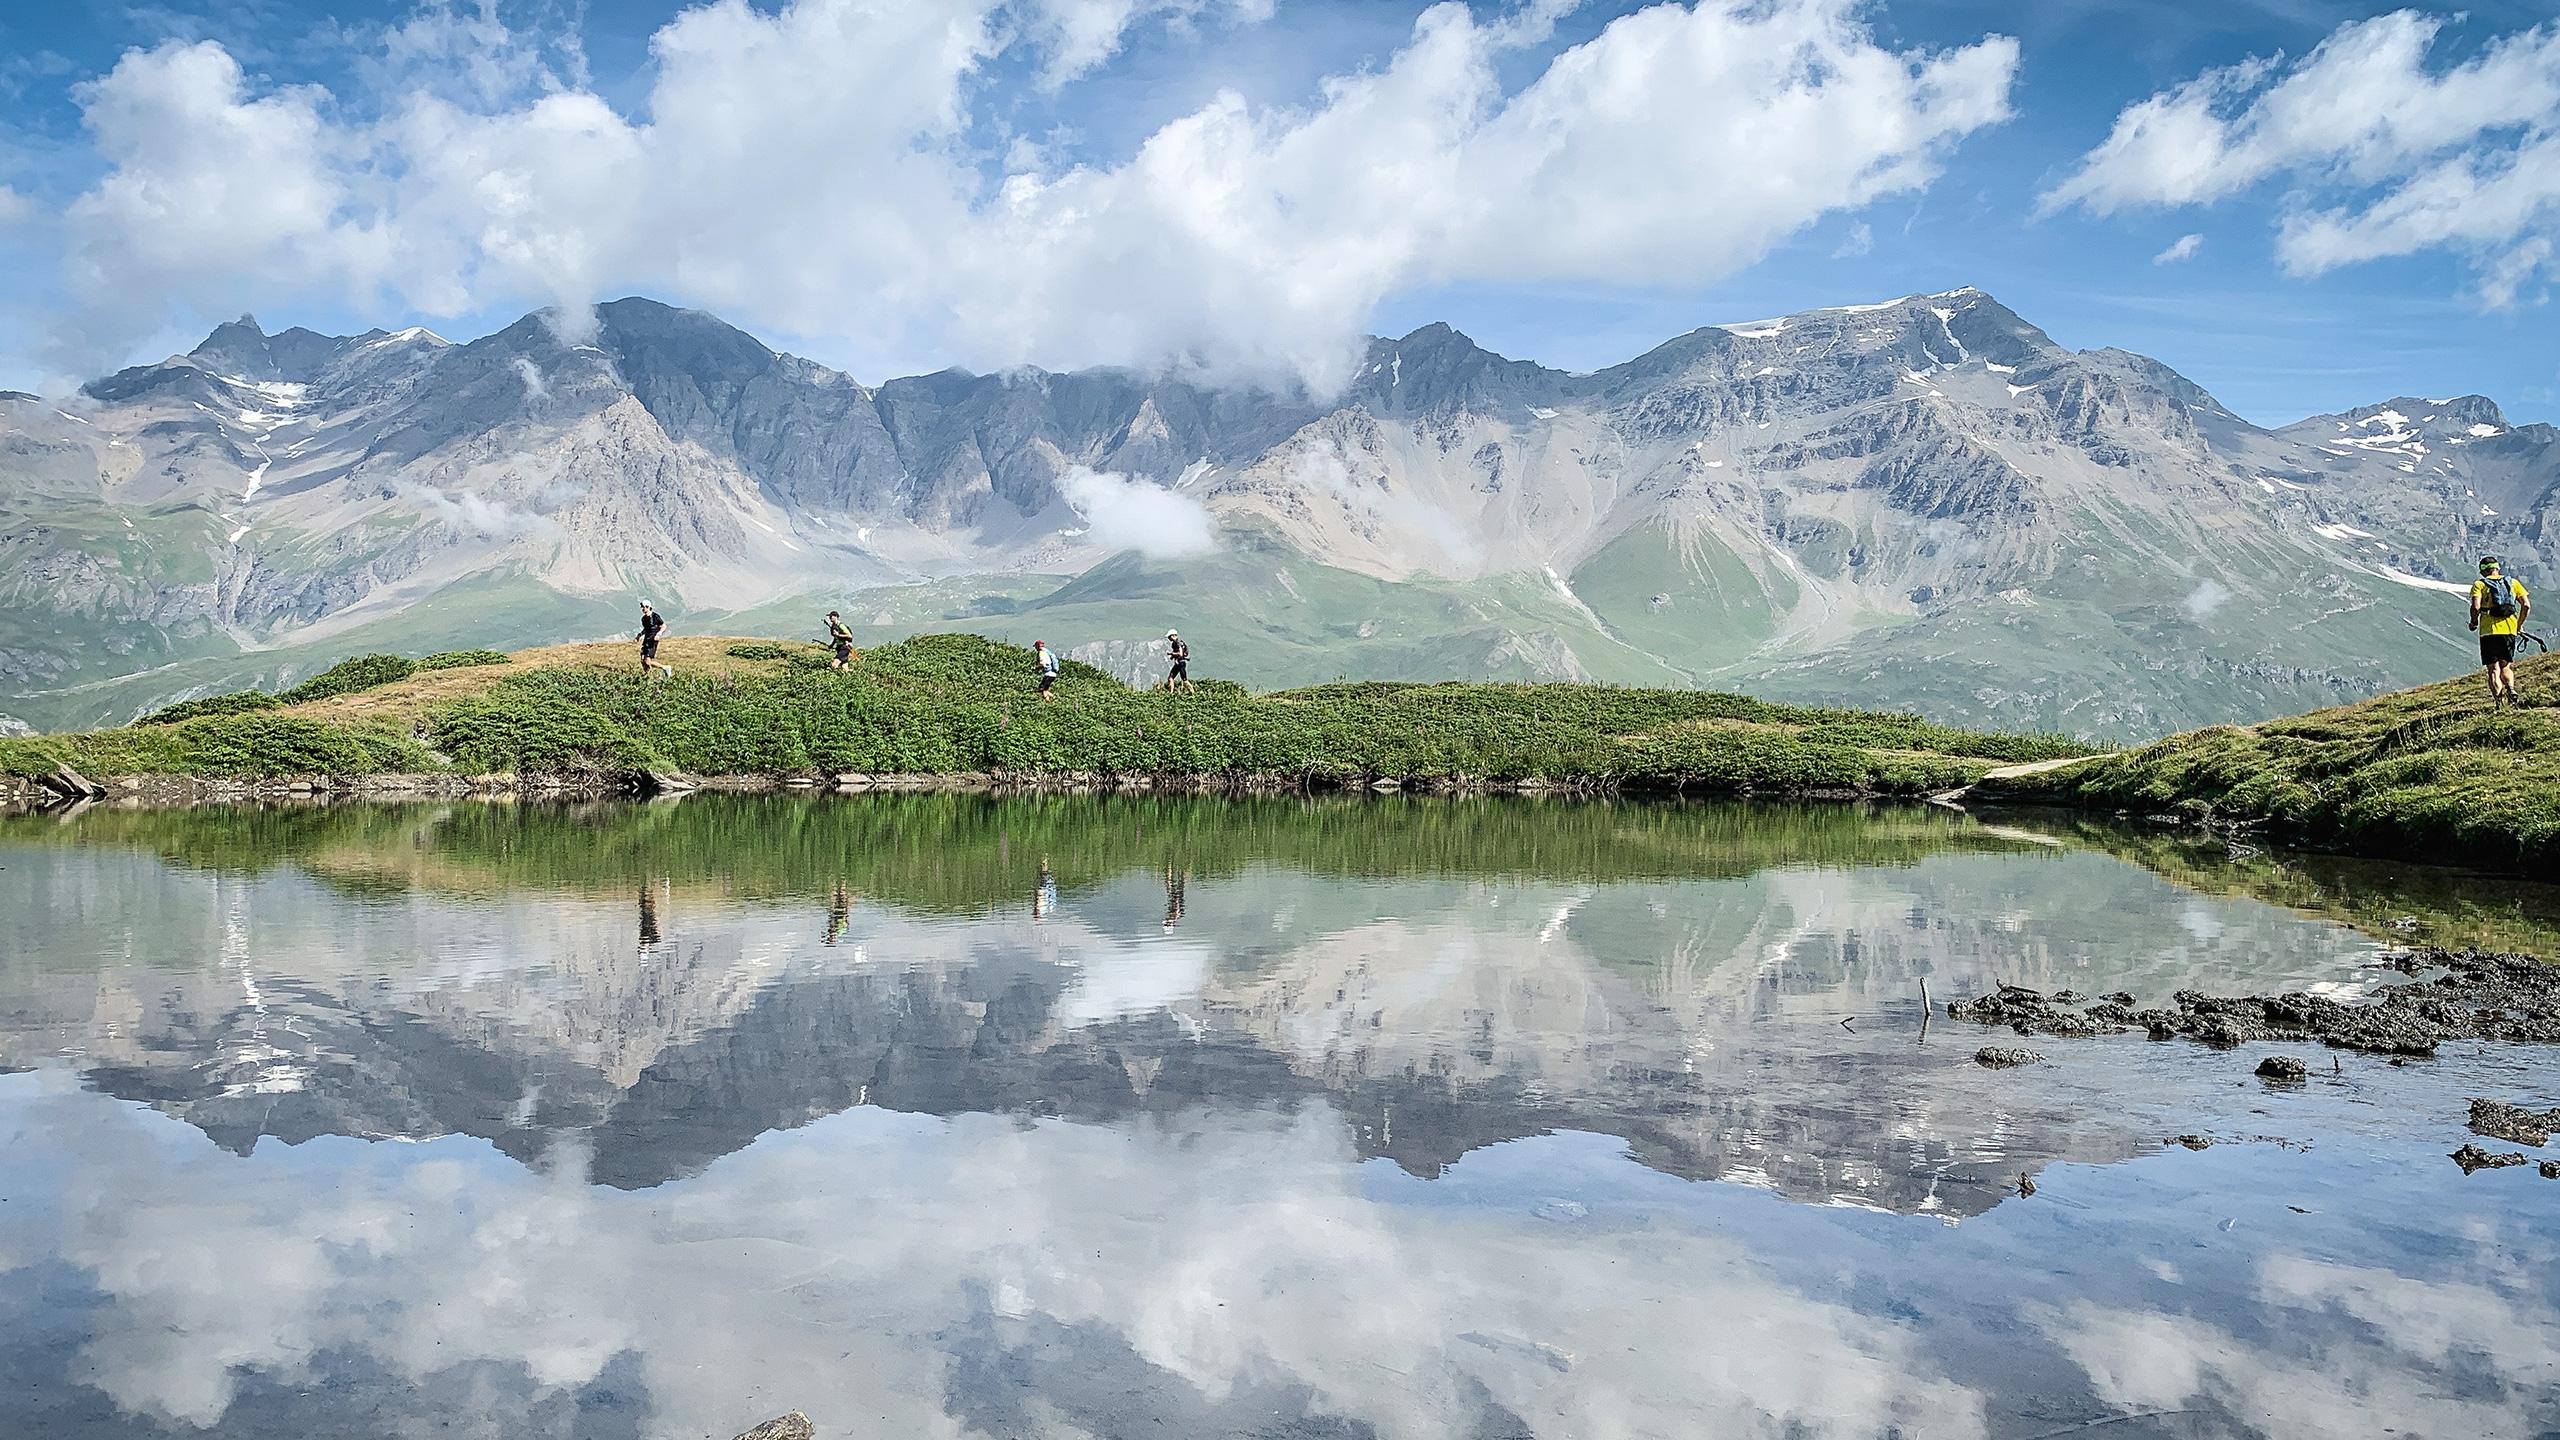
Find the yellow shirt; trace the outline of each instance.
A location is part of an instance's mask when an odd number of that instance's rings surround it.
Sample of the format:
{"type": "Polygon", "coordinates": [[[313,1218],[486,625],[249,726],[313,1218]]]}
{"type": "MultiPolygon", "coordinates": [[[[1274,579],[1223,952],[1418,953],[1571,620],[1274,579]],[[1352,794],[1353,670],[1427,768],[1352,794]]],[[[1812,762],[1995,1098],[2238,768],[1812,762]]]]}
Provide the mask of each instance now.
{"type": "Polygon", "coordinates": [[[2520,632],[2522,623],[2522,609],[2529,597],[2522,581],[2510,579],[2509,583],[2518,606],[2518,613],[2501,619],[2487,614],[2487,608],[2490,602],[2489,588],[2484,582],[2475,582],[2471,590],[2471,603],[2480,618],[2479,633],[2483,635],[2512,635],[2520,632]]]}

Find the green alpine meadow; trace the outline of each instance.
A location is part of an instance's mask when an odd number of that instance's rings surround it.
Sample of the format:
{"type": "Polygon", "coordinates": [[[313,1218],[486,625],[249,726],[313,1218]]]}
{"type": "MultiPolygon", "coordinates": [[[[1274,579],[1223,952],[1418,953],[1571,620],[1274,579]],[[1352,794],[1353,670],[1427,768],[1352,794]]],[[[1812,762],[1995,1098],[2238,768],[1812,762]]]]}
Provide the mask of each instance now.
{"type": "Polygon", "coordinates": [[[829,777],[840,774],[1250,778],[1322,785],[1429,780],[1916,794],[1962,786],[1998,766],[2085,754],[2090,747],[2069,737],[1980,733],[1933,724],[1914,715],[1776,704],[1728,694],[1586,685],[1356,682],[1263,693],[1211,679],[1179,694],[1138,690],[1092,666],[1066,661],[1051,699],[1038,697],[1031,652],[962,633],[917,636],[865,652],[848,672],[830,670],[822,646],[712,637],[669,640],[661,657],[674,673],[640,672],[623,645],[563,646],[505,656],[358,657],[276,697],[253,691],[183,702],[133,727],[0,741],[0,769],[31,777],[65,766],[86,776],[362,776],[397,772],[612,777],[659,771],[713,777],[829,777]]]}

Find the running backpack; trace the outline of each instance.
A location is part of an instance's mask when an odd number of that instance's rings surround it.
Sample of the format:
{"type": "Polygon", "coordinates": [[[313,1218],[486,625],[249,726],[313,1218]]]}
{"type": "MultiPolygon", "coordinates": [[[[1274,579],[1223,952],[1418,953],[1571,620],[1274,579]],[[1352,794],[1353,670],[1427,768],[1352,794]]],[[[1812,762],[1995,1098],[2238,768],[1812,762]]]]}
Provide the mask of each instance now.
{"type": "Polygon", "coordinates": [[[2481,582],[2485,588],[2487,601],[2485,612],[2488,617],[2499,620],[2511,619],[2519,613],[2513,581],[2506,576],[2485,577],[2481,582]]]}

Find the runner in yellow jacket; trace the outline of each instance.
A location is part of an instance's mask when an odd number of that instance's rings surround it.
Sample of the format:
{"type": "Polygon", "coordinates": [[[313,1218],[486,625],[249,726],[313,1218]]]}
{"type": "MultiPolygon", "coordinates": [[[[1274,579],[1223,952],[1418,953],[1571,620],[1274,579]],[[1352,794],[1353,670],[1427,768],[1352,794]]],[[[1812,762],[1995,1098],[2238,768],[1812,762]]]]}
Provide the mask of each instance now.
{"type": "Polygon", "coordinates": [[[2515,702],[2518,698],[2512,667],[2519,635],[2530,612],[2530,600],[2523,583],[2502,574],[2500,557],[2484,556],[2479,563],[2480,578],[2470,589],[2470,628],[2477,632],[2493,706],[2503,701],[2515,702]]]}

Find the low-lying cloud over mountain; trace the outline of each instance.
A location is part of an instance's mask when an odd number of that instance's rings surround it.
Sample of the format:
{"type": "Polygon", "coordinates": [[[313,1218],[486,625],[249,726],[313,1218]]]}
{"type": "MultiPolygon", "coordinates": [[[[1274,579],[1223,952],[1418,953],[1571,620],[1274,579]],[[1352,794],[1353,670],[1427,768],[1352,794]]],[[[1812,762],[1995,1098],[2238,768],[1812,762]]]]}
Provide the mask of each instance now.
{"type": "Polygon", "coordinates": [[[124,718],[175,695],[296,674],[352,649],[517,643],[619,632],[643,592],[691,627],[801,634],[830,603],[878,633],[933,624],[1050,641],[1138,676],[1147,638],[1179,623],[1211,672],[1264,684],[1351,675],[1597,678],[1914,707],[1951,719],[2122,736],[2305,708],[2466,666],[2458,592],[2477,551],[2504,550],[2530,575],[2552,561],[2560,431],[2510,424],[2486,398],[2401,399],[2268,432],[2160,364],[2119,350],[2071,352],[1982,292],[1963,290],[1695,330],[1614,368],[1572,374],[1494,355],[1444,325],[1373,342],[1336,399],[1114,370],[931,374],[873,386],[773,349],[708,315],[631,298],[597,308],[587,342],[536,314],[467,345],[418,330],[336,337],[226,324],[190,354],[98,380],[77,403],[0,400],[1,712],[48,725],[124,718]]]}

